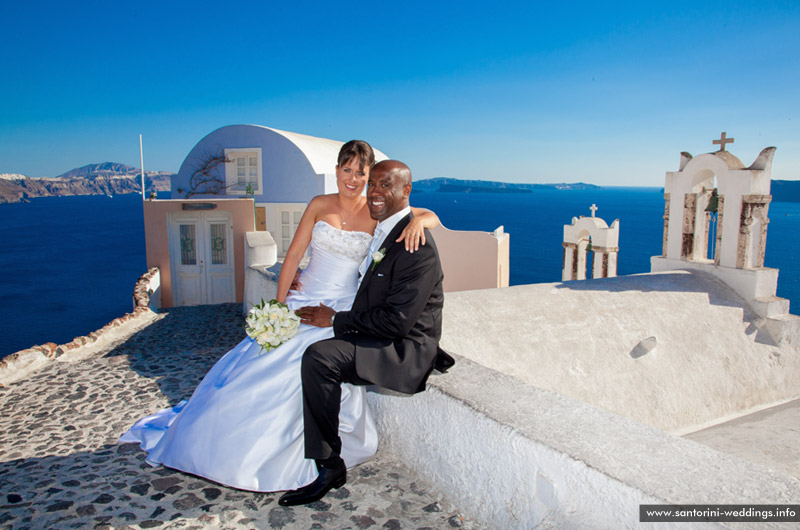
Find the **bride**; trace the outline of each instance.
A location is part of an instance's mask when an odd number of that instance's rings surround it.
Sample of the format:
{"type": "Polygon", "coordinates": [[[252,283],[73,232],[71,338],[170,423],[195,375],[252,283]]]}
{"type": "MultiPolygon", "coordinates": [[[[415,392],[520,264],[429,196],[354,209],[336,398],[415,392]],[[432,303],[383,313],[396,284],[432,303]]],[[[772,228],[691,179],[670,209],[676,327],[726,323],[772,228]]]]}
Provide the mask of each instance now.
{"type": "MultiPolygon", "coordinates": [[[[120,443],[139,443],[148,454],[147,461],[204,477],[224,485],[251,491],[276,491],[296,489],[312,482],[318,475],[314,461],[304,457],[302,393],[300,369],[303,353],[309,344],[332,337],[334,329],[301,325],[298,335],[279,347],[263,354],[257,342],[248,337],[223,356],[204,377],[189,400],[141,419],[120,438],[120,443]]],[[[374,160],[373,150],[366,142],[354,140],[342,145],[336,169],[338,193],[314,197],[305,210],[287,254],[279,277],[277,299],[293,309],[322,303],[339,311],[350,309],[358,286],[358,269],[368,250],[376,224],[370,217],[363,191],[374,160]],[[297,277],[296,273],[299,262],[310,244],[310,263],[297,277]]],[[[369,460],[377,450],[377,432],[366,402],[365,387],[343,384],[339,432],[342,443],[342,457],[348,468],[369,460]]],[[[432,212],[411,208],[416,216],[396,241],[404,240],[407,251],[412,252],[425,242],[423,229],[438,225],[438,219],[432,212]]]]}

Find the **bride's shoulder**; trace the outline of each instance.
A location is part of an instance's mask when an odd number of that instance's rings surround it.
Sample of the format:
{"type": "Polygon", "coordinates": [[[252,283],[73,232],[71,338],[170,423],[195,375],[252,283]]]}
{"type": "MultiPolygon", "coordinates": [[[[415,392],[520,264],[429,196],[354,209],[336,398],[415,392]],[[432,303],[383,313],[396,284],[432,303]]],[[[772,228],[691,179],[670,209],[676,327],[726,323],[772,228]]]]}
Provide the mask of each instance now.
{"type": "Polygon", "coordinates": [[[312,217],[316,221],[327,213],[332,209],[332,202],[329,195],[319,195],[312,198],[305,209],[304,216],[312,217]]]}
{"type": "Polygon", "coordinates": [[[326,195],[318,195],[311,199],[309,203],[308,208],[312,208],[318,211],[322,211],[324,213],[330,210],[335,210],[337,207],[337,194],[328,194],[326,195]]]}

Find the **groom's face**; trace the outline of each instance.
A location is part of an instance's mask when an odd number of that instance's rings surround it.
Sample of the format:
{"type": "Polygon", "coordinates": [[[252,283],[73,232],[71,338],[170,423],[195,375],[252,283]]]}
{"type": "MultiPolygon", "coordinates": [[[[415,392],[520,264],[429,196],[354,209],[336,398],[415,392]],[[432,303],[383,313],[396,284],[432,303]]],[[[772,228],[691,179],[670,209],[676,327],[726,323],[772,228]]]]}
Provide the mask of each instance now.
{"type": "Polygon", "coordinates": [[[367,189],[368,207],[372,218],[378,221],[383,221],[407,206],[411,185],[404,185],[404,179],[394,171],[387,171],[376,166],[370,174],[367,189]]]}

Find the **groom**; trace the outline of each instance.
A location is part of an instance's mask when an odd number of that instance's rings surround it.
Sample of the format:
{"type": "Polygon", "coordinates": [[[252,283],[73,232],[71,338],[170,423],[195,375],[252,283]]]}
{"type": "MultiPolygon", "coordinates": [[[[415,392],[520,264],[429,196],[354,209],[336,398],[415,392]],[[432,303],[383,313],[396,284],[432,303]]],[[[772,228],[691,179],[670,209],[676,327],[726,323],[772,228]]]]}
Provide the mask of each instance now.
{"type": "Polygon", "coordinates": [[[338,421],[342,382],[360,385],[373,384],[407,394],[423,391],[427,379],[434,366],[444,372],[454,361],[438,348],[443,300],[442,282],[443,275],[436,246],[430,234],[425,234],[427,243],[412,253],[406,251],[403,244],[394,242],[410,220],[409,197],[412,186],[411,172],[403,162],[388,160],[376,164],[371,170],[367,187],[367,202],[371,217],[378,221],[370,252],[362,266],[362,279],[351,310],[338,312],[324,305],[302,308],[296,312],[304,323],[320,327],[334,326],[334,338],[312,344],[305,352],[302,363],[305,435],[305,456],[316,460],[319,476],[314,482],[302,488],[288,492],[279,499],[279,505],[290,506],[311,503],[323,497],[330,489],[341,487],[346,482],[346,466],[340,457],[341,441],[338,435],[338,421]]]}

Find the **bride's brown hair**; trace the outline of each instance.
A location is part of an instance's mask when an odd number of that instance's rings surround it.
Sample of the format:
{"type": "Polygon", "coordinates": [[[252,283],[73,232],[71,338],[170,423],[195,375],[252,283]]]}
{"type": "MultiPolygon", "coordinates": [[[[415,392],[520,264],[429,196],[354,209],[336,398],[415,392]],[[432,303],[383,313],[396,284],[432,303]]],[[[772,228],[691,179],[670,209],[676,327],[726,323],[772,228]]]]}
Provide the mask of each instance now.
{"type": "Polygon", "coordinates": [[[373,149],[367,142],[359,140],[351,140],[343,145],[339,152],[337,163],[341,168],[355,158],[359,159],[360,169],[363,171],[365,167],[371,169],[375,162],[375,157],[373,149]]]}

